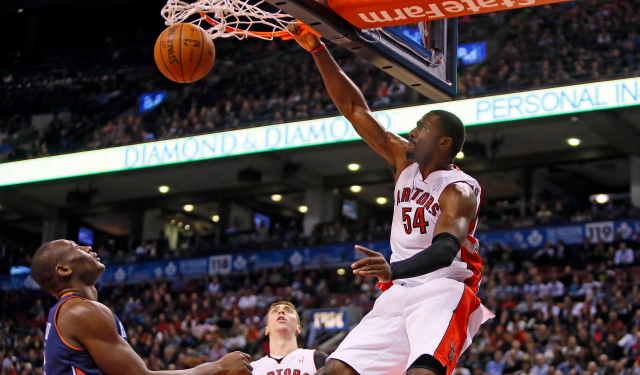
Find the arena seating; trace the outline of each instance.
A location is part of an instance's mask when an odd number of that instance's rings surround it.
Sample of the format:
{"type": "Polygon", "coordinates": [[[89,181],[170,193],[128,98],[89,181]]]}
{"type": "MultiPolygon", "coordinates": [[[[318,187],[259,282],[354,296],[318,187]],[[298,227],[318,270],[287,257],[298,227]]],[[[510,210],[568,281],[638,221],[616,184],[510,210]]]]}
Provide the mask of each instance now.
{"type": "MultiPolygon", "coordinates": [[[[150,59],[145,59],[137,51],[151,48],[156,36],[143,34],[132,41],[122,36],[131,34],[131,30],[125,29],[94,49],[66,46],[56,49],[55,59],[47,48],[31,56],[10,50],[0,62],[0,115],[0,162],[61,153],[251,126],[255,126],[337,114],[312,60],[294,43],[278,41],[269,43],[262,41],[221,41],[216,43],[218,58],[211,73],[198,83],[187,86],[173,84],[160,75],[150,59]],[[123,114],[125,109],[134,107],[141,93],[169,90],[175,93],[166,103],[144,114],[123,114]],[[31,114],[60,113],[43,132],[35,132],[29,127],[31,114]],[[2,138],[23,130],[15,142],[2,138]]],[[[458,97],[471,97],[494,93],[618,77],[639,75],[640,41],[636,26],[639,4],[627,1],[597,0],[565,3],[560,6],[528,8],[511,13],[508,20],[501,12],[460,20],[460,44],[483,40],[497,46],[495,53],[479,64],[459,67],[458,97]]],[[[375,109],[421,103],[427,100],[368,63],[341,49],[332,48],[339,63],[360,87],[371,107],[375,109]]]]}
{"type": "MultiPolygon", "coordinates": [[[[495,247],[484,254],[483,282],[478,294],[497,317],[482,326],[472,345],[461,357],[454,374],[495,375],[507,374],[572,375],[637,374],[640,368],[640,256],[640,239],[628,243],[629,248],[636,249],[635,264],[615,264],[615,255],[605,251],[602,244],[587,245],[574,249],[552,248],[544,253],[546,260],[536,254],[525,256],[508,248],[495,247]],[[588,259],[576,270],[575,257],[588,259]]],[[[266,308],[275,300],[288,300],[297,305],[301,314],[307,309],[355,304],[368,310],[379,293],[374,279],[355,277],[348,272],[342,276],[330,269],[305,270],[287,266],[276,269],[192,279],[154,280],[138,285],[105,285],[100,288],[100,300],[115,311],[128,329],[129,342],[152,370],[188,368],[208,360],[216,360],[229,351],[243,350],[256,357],[269,352],[264,332],[266,308]]],[[[43,333],[48,309],[56,302],[50,295],[26,290],[0,292],[0,359],[2,375],[41,374],[43,333]]],[[[306,345],[310,331],[310,322],[305,320],[299,340],[301,345],[306,345]]],[[[322,342],[313,341],[312,346],[316,347],[322,342]]],[[[332,335],[315,335],[326,339],[332,335]]]]}

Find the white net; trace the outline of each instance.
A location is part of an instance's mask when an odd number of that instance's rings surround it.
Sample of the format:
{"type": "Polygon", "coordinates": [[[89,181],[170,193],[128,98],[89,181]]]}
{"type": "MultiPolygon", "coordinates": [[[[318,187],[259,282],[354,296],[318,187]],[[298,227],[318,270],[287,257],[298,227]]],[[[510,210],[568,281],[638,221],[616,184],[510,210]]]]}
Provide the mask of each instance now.
{"type": "Polygon", "coordinates": [[[191,3],[179,0],[169,0],[160,12],[167,26],[183,22],[189,22],[203,28],[214,39],[222,37],[235,37],[242,39],[249,37],[255,37],[268,40],[290,34],[286,30],[287,23],[296,22],[293,17],[274,8],[263,0],[248,2],[251,0],[202,0],[191,3]]]}

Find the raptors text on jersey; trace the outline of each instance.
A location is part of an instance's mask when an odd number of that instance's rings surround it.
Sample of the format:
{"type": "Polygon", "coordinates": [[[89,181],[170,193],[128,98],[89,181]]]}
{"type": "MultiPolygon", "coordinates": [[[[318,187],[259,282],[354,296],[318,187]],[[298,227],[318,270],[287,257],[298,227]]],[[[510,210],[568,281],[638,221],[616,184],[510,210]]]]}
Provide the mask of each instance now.
{"type": "MultiPolygon", "coordinates": [[[[475,179],[456,168],[451,170],[441,170],[433,172],[423,179],[418,164],[414,163],[403,170],[396,183],[394,194],[394,212],[390,242],[392,251],[391,262],[404,260],[429,247],[432,242],[435,225],[440,215],[439,198],[446,187],[454,183],[466,183],[471,187],[477,200],[477,208],[479,209],[482,196],[482,188],[475,179]]],[[[477,274],[475,268],[479,269],[480,258],[477,254],[477,243],[472,240],[477,223],[477,215],[475,219],[470,225],[468,231],[470,244],[461,244],[468,249],[458,253],[452,265],[428,274],[396,282],[404,282],[419,283],[443,277],[451,278],[463,282],[477,274]]]]}

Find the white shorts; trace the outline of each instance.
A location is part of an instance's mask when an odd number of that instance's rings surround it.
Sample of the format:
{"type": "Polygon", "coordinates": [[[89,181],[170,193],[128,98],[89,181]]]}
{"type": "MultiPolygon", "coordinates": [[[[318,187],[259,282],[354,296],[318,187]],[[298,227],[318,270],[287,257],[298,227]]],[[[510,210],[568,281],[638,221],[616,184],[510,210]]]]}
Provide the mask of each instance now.
{"type": "Polygon", "coordinates": [[[473,291],[463,283],[451,279],[441,278],[411,287],[395,284],[377,299],[373,308],[348,335],[338,348],[329,358],[344,362],[363,375],[396,375],[404,373],[413,362],[424,354],[434,356],[447,370],[447,375],[451,374],[460,355],[470,344],[480,325],[494,315],[483,306],[473,291]]]}

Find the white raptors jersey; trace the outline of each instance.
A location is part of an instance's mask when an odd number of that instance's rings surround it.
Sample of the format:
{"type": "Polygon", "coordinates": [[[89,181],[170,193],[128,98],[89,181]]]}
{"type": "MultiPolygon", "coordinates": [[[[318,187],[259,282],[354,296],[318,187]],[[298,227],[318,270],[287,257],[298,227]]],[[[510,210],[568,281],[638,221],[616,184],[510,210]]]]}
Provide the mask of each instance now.
{"type": "MultiPolygon", "coordinates": [[[[444,189],[452,183],[461,182],[467,183],[472,188],[477,200],[478,210],[481,202],[482,189],[476,180],[458,169],[450,170],[442,170],[431,172],[424,181],[418,164],[415,163],[403,170],[396,183],[394,202],[394,212],[390,242],[392,251],[391,262],[395,262],[407,259],[430,246],[432,242],[435,225],[440,215],[439,198],[444,189]]],[[[409,279],[397,280],[397,282],[419,283],[443,277],[455,279],[462,282],[479,274],[481,260],[477,253],[477,241],[471,237],[475,231],[477,218],[470,224],[468,240],[461,246],[471,250],[459,252],[451,266],[423,275],[409,279]]]]}
{"type": "Polygon", "coordinates": [[[256,361],[251,363],[253,368],[252,375],[313,375],[317,370],[314,361],[314,356],[315,350],[297,349],[284,357],[279,361],[269,356],[266,356],[256,361]]]}

